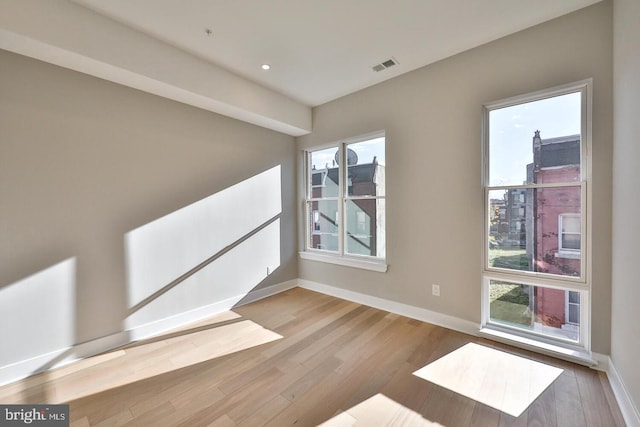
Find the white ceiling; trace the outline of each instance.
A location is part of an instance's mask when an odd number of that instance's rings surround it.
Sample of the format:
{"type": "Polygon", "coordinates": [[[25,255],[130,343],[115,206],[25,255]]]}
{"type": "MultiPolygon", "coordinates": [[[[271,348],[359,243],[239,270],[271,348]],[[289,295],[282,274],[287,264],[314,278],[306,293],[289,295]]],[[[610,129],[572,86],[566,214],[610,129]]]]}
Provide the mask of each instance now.
{"type": "Polygon", "coordinates": [[[80,5],[199,57],[218,66],[309,106],[315,106],[509,34],[590,5],[601,0],[192,0],[72,0],[80,5]],[[371,67],[393,56],[400,64],[377,74],[371,67]],[[264,71],[259,67],[263,63],[271,64],[272,70],[264,71]],[[212,31],[211,37],[206,34],[207,28],[212,31]]]}

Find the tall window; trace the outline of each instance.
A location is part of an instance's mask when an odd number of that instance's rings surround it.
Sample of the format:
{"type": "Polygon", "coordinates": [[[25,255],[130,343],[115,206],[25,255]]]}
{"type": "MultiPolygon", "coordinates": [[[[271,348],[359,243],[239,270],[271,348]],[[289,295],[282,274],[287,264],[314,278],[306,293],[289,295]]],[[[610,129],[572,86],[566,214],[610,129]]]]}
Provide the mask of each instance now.
{"type": "Polygon", "coordinates": [[[483,323],[485,327],[578,349],[588,349],[588,311],[586,305],[589,296],[588,259],[586,252],[587,195],[588,93],[590,81],[498,102],[485,106],[484,123],[484,183],[486,215],[483,308],[483,323]]]}
{"type": "Polygon", "coordinates": [[[306,187],[305,196],[306,222],[306,252],[341,258],[363,259],[369,261],[383,261],[386,255],[385,220],[385,141],[384,133],[343,142],[329,147],[306,152],[306,187]]]}

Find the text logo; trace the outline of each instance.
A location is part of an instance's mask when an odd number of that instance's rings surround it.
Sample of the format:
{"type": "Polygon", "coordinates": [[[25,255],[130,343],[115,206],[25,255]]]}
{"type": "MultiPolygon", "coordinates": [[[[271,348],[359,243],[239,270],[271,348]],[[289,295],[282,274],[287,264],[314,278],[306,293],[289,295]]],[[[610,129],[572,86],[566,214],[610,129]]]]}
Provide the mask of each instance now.
{"type": "Polygon", "coordinates": [[[69,405],[0,405],[0,426],[4,427],[21,426],[56,427],[69,427],[69,405]]]}

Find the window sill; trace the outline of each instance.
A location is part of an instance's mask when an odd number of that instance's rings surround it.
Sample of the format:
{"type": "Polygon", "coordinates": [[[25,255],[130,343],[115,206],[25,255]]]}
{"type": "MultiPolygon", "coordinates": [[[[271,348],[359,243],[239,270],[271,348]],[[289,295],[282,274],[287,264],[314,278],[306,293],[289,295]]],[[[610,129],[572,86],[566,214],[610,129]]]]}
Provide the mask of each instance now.
{"type": "Polygon", "coordinates": [[[572,362],[591,367],[596,366],[597,362],[592,357],[590,353],[585,350],[575,350],[552,344],[493,329],[488,327],[484,327],[479,330],[480,336],[496,341],[511,345],[572,362]]]}
{"type": "Polygon", "coordinates": [[[386,272],[389,266],[383,261],[377,261],[346,257],[341,256],[324,254],[304,251],[300,251],[299,255],[302,259],[328,263],[362,269],[379,272],[386,272]]]}
{"type": "Polygon", "coordinates": [[[557,258],[574,259],[579,259],[582,257],[581,256],[580,252],[572,252],[560,251],[555,253],[555,257],[557,258]]]}

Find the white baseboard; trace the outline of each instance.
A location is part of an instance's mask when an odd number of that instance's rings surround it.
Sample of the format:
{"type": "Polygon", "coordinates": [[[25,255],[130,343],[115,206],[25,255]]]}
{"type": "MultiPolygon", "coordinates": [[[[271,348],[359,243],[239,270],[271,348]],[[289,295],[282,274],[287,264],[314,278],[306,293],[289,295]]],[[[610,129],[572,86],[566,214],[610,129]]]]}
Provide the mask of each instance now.
{"type": "Polygon", "coordinates": [[[244,296],[236,296],[201,307],[141,325],[127,326],[126,332],[129,338],[129,342],[137,341],[156,336],[169,331],[203,319],[229,310],[237,304],[244,296]]]}
{"type": "Polygon", "coordinates": [[[76,345],[73,347],[74,351],[75,359],[80,359],[90,357],[103,352],[109,350],[125,345],[131,342],[129,335],[126,331],[122,331],[113,334],[76,345]]]}
{"type": "MultiPolygon", "coordinates": [[[[472,322],[429,310],[368,295],[306,280],[299,279],[298,283],[300,287],[350,301],[387,311],[472,335],[478,336],[479,325],[472,322]]],[[[592,357],[598,364],[592,368],[606,372],[615,396],[626,423],[630,427],[640,427],[640,414],[634,404],[628,391],[609,356],[596,353],[592,353],[592,357]]]]}
{"type": "Polygon", "coordinates": [[[418,307],[352,291],[303,279],[298,279],[298,285],[303,288],[322,293],[375,308],[447,328],[471,335],[477,336],[480,325],[470,321],[418,307]]]}
{"type": "Polygon", "coordinates": [[[252,291],[245,295],[240,295],[230,298],[202,307],[149,323],[133,327],[127,331],[129,335],[130,341],[136,341],[158,335],[176,328],[181,327],[219,313],[230,310],[234,307],[245,304],[274,295],[297,286],[297,280],[294,279],[267,287],[252,291]]]}
{"type": "Polygon", "coordinates": [[[44,367],[52,365],[55,366],[61,366],[73,354],[73,347],[68,347],[14,363],[0,368],[0,386],[19,380],[36,373],[46,370],[44,367]]]}
{"type": "Polygon", "coordinates": [[[603,368],[607,375],[614,394],[621,411],[626,424],[630,427],[640,427],[640,412],[634,403],[633,400],[617,370],[613,362],[609,356],[597,354],[597,358],[594,353],[594,357],[598,360],[599,364],[598,369],[603,368]]]}
{"type": "MultiPolygon", "coordinates": [[[[235,306],[247,304],[285,291],[297,286],[343,299],[426,322],[471,335],[477,336],[480,325],[470,321],[418,307],[311,281],[300,279],[294,279],[254,291],[246,295],[235,297],[155,322],[55,351],[9,365],[0,368],[0,386],[16,381],[40,372],[70,363],[75,360],[92,356],[149,336],[155,335],[231,309],[235,306]]],[[[593,358],[598,362],[597,369],[606,371],[615,396],[626,423],[631,427],[640,427],[640,413],[609,356],[593,352],[593,358]]]]}
{"type": "Polygon", "coordinates": [[[274,285],[256,290],[251,292],[240,301],[242,305],[254,302],[277,294],[296,287],[298,286],[298,279],[293,279],[288,281],[279,283],[274,285]]]}
{"type": "Polygon", "coordinates": [[[299,281],[294,279],[250,292],[249,294],[234,297],[167,318],[89,341],[34,357],[8,365],[0,367],[0,386],[23,379],[32,375],[65,365],[79,359],[86,358],[116,348],[134,341],[150,337],[229,310],[238,305],[242,305],[274,295],[297,286],[299,281]]]}
{"type": "Polygon", "coordinates": [[[128,334],[123,331],[76,345],[51,352],[41,355],[6,366],[0,367],[0,386],[25,378],[38,373],[66,365],[80,359],[92,356],[128,343],[128,334]]]}

